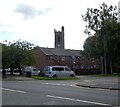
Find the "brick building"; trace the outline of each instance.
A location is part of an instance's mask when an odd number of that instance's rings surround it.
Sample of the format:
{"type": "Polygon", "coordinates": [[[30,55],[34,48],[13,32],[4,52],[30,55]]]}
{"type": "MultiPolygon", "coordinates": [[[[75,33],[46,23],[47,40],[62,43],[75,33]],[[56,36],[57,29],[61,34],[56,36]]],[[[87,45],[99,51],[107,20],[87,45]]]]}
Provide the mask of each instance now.
{"type": "Polygon", "coordinates": [[[54,30],[55,36],[55,48],[50,48],[38,47],[36,50],[36,64],[35,66],[40,69],[42,69],[46,66],[55,65],[60,65],[67,66],[74,70],[83,69],[98,68],[99,62],[99,61],[93,58],[89,59],[89,60],[84,57],[81,55],[82,51],[83,50],[78,50],[64,49],[64,28],[62,25],[61,31],[58,31],[54,30]]]}
{"type": "Polygon", "coordinates": [[[65,65],[70,67],[71,68],[78,67],[82,64],[80,64],[81,57],[80,50],[72,50],[68,49],[52,48],[43,48],[41,47],[37,49],[37,59],[40,59],[38,60],[37,61],[37,68],[42,69],[46,66],[51,65],[65,65]]]}

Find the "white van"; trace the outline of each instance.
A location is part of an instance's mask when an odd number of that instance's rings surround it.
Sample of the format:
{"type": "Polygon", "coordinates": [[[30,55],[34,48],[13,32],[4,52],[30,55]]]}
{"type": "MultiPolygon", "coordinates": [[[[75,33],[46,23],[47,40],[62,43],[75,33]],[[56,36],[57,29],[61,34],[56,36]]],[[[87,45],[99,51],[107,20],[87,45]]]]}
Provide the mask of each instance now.
{"type": "Polygon", "coordinates": [[[23,68],[23,74],[27,76],[36,75],[36,76],[40,74],[40,70],[39,70],[36,68],[32,66],[26,66],[24,67],[23,68]]]}
{"type": "Polygon", "coordinates": [[[50,77],[75,77],[75,75],[74,71],[72,71],[69,67],[65,66],[48,66],[44,68],[43,71],[45,76],[50,77]]]}

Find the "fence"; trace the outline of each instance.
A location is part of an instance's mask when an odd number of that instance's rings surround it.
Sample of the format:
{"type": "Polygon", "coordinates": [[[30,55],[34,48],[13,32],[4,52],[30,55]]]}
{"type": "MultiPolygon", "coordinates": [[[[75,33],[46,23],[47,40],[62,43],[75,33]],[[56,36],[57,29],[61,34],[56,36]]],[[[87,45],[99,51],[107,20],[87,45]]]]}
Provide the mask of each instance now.
{"type": "Polygon", "coordinates": [[[100,70],[98,69],[76,69],[75,72],[76,75],[85,75],[96,74],[100,74],[100,70]]]}

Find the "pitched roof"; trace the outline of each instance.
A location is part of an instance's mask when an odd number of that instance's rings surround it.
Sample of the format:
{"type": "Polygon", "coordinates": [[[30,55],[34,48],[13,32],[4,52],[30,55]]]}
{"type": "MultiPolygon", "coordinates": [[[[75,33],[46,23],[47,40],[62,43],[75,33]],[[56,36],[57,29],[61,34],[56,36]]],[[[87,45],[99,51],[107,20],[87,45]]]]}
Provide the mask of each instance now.
{"type": "Polygon", "coordinates": [[[40,49],[45,53],[43,54],[50,55],[63,56],[81,56],[81,51],[79,50],[74,50],[66,49],[52,48],[44,48],[40,47],[40,49]]]}

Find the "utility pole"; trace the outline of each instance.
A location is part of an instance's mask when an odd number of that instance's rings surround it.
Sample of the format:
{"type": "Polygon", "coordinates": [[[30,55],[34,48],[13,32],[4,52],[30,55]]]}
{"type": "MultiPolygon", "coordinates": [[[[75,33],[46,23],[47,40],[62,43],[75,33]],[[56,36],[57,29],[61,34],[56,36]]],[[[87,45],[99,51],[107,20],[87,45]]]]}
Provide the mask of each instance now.
{"type": "Polygon", "coordinates": [[[72,56],[73,65],[74,71],[75,73],[75,62],[76,64],[75,60],[75,56],[72,56]]]}
{"type": "Polygon", "coordinates": [[[106,35],[104,30],[104,32],[103,42],[104,44],[104,66],[105,74],[107,74],[107,68],[106,55],[106,35]]]}
{"type": "Polygon", "coordinates": [[[103,56],[100,57],[101,63],[101,68],[102,72],[100,73],[104,74],[103,69],[103,56]]]}

